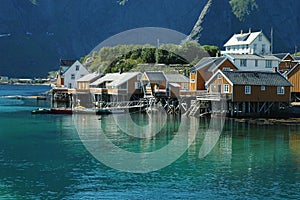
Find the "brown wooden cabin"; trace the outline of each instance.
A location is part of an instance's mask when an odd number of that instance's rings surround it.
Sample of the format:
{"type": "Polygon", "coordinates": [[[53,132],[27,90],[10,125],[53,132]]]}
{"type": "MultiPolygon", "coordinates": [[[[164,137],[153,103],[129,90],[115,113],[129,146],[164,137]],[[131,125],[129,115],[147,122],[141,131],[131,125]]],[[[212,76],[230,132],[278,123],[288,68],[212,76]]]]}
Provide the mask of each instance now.
{"type": "Polygon", "coordinates": [[[280,53],[278,54],[274,54],[274,56],[280,59],[279,67],[279,71],[283,73],[289,71],[295,66],[298,64],[298,60],[297,62],[294,57],[289,53],[280,53]]]}
{"type": "Polygon", "coordinates": [[[237,68],[228,58],[224,57],[204,57],[193,67],[190,70],[190,90],[194,91],[197,90],[205,90],[205,83],[219,70],[237,70],[237,68]]]}
{"type": "Polygon", "coordinates": [[[139,97],[142,93],[140,81],[142,74],[138,72],[131,72],[133,73],[127,72],[129,73],[111,73],[107,74],[94,82],[90,84],[90,90],[95,96],[96,101],[103,101],[107,102],[114,101],[127,101],[133,98],[134,98],[135,95],[139,97]]]}
{"type": "Polygon", "coordinates": [[[121,101],[138,100],[141,96],[142,95],[141,84],[140,80],[142,75],[142,73],[138,72],[126,72],[128,73],[123,73],[119,75],[119,77],[111,82],[106,84],[106,86],[108,90],[108,95],[112,96],[115,101],[121,101]]]}
{"type": "Polygon", "coordinates": [[[278,72],[256,71],[223,71],[219,70],[206,84],[209,93],[221,94],[225,94],[227,97],[229,109],[232,113],[231,114],[242,112],[243,114],[247,113],[251,114],[256,113],[264,113],[262,114],[270,113],[270,111],[278,108],[282,105],[289,105],[291,98],[290,94],[292,85],[282,74],[278,72]]]}
{"type": "Polygon", "coordinates": [[[295,66],[289,71],[286,74],[288,80],[295,86],[291,88],[292,100],[293,101],[299,101],[300,99],[300,63],[295,66]]]}
{"type": "Polygon", "coordinates": [[[145,92],[145,96],[150,96],[161,95],[165,96],[166,95],[167,83],[167,79],[164,73],[160,71],[155,71],[151,72],[144,72],[141,79],[142,83],[143,88],[144,86],[145,92]]]}
{"type": "Polygon", "coordinates": [[[82,92],[90,92],[90,84],[97,80],[98,79],[103,75],[95,73],[91,73],[89,74],[88,74],[77,80],[77,91],[82,92]]]}

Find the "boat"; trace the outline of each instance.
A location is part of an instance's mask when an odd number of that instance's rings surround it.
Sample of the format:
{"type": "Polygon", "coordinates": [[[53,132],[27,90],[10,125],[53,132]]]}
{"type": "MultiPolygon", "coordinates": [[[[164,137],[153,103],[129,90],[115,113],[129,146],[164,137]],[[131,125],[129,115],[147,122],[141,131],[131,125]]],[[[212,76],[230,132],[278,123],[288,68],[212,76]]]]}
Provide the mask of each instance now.
{"type": "Polygon", "coordinates": [[[73,109],[69,108],[51,108],[50,111],[51,114],[73,114],[73,109]]]}
{"type": "Polygon", "coordinates": [[[49,114],[51,111],[51,109],[45,108],[38,108],[36,109],[31,111],[32,114],[49,114]]]}

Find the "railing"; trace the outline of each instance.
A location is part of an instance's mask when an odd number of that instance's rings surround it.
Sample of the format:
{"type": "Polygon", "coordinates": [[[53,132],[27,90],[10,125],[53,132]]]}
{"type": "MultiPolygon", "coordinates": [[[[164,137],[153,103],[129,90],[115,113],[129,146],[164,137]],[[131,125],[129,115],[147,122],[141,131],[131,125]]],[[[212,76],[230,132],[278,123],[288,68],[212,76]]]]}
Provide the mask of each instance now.
{"type": "Polygon", "coordinates": [[[207,90],[202,90],[192,91],[188,90],[184,91],[182,89],[180,92],[180,96],[183,97],[194,97],[205,94],[208,94],[207,90]]]}

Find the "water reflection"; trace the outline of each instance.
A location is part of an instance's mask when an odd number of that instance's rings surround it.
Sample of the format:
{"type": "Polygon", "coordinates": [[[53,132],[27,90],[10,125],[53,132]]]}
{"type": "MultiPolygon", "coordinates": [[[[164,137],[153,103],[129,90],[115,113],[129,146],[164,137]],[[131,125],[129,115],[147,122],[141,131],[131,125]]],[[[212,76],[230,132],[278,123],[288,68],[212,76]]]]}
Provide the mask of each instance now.
{"type": "MultiPolygon", "coordinates": [[[[210,118],[191,118],[186,133],[186,143],[191,143],[190,148],[175,162],[167,167],[155,172],[144,174],[137,174],[120,172],[105,166],[92,157],[84,147],[79,138],[74,127],[74,121],[71,116],[58,116],[54,115],[32,116],[30,114],[18,113],[13,118],[9,118],[9,114],[1,113],[0,128],[0,198],[8,197],[24,199],[84,199],[91,198],[149,199],[153,198],[186,199],[266,199],[284,199],[288,198],[299,199],[300,175],[300,137],[300,127],[280,125],[256,125],[249,123],[241,123],[233,119],[227,120],[219,140],[210,153],[203,159],[198,158],[199,150],[205,138],[205,131],[209,129],[210,118]],[[196,130],[195,139],[193,134],[196,130]]],[[[107,137],[120,147],[132,152],[149,152],[161,149],[173,140],[182,122],[179,118],[167,118],[168,123],[163,127],[162,131],[151,138],[136,138],[129,136],[117,126],[112,116],[103,116],[100,121],[98,116],[87,116],[81,119],[80,123],[90,126],[97,123],[104,131],[107,137]]],[[[148,123],[159,124],[159,120],[150,122],[147,115],[133,115],[132,120],[141,126],[148,123]]],[[[126,123],[126,118],[119,118],[119,123],[126,123]]],[[[120,160],[125,159],[119,156],[120,160]]],[[[132,129],[128,125],[128,130],[132,129]]]]}

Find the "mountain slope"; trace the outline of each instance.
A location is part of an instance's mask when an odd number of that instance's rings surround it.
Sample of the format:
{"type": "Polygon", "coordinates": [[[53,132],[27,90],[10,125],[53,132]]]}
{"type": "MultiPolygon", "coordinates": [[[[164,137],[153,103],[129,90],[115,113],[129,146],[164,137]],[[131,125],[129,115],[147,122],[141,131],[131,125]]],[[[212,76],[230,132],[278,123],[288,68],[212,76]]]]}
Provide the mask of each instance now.
{"type": "Polygon", "coordinates": [[[240,21],[233,13],[228,0],[212,0],[207,10],[202,11],[209,0],[130,0],[126,1],[94,0],[6,0],[1,2],[0,13],[0,75],[4,75],[20,77],[45,76],[48,71],[57,69],[60,58],[70,59],[79,58],[87,54],[98,44],[109,37],[123,31],[140,27],[160,27],[173,29],[188,35],[192,32],[191,36],[198,40],[200,44],[208,44],[222,46],[231,35],[243,29],[247,31],[250,27],[254,30],[263,30],[268,37],[272,26],[274,30],[274,48],[276,52],[289,51],[294,51],[294,46],[300,43],[300,38],[297,33],[300,28],[300,16],[297,10],[300,6],[300,1],[292,0],[272,0],[256,1],[258,8],[245,17],[244,21],[240,21]]]}

